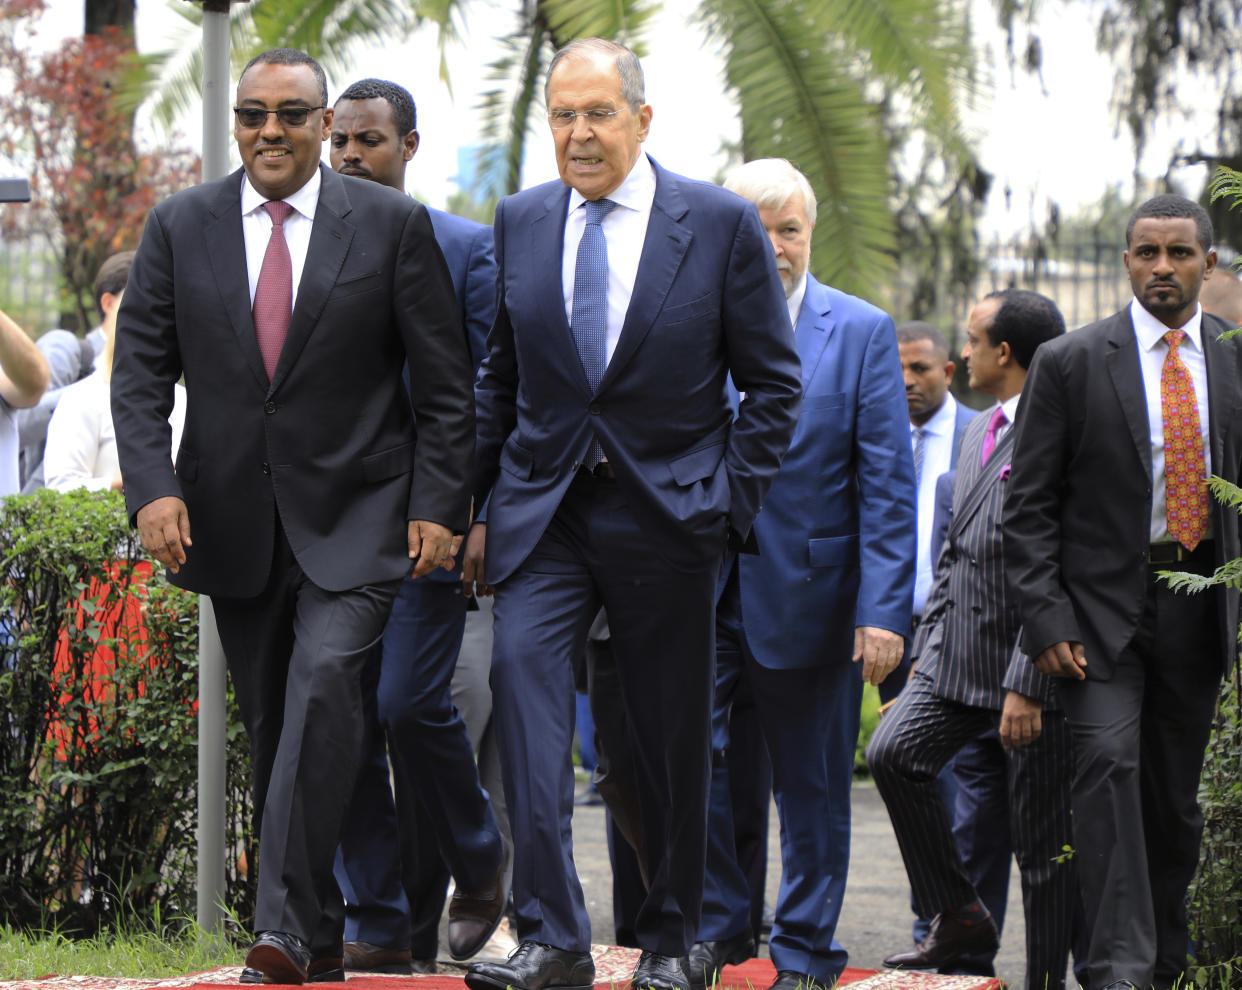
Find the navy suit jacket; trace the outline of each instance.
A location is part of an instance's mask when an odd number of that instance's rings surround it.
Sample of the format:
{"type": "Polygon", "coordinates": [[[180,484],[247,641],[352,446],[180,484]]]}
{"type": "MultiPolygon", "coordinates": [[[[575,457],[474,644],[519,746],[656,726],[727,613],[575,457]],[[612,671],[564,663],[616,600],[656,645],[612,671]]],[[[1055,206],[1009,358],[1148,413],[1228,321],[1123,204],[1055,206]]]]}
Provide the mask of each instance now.
{"type": "Polygon", "coordinates": [[[875,626],[906,636],[910,628],[915,556],[915,497],[907,402],[892,319],[871,304],[809,279],[795,330],[803,383],[802,409],[792,444],[754,525],[761,555],[737,559],[747,641],[757,661],[765,667],[782,669],[851,661],[855,626],[875,626]]]}
{"type": "Polygon", "coordinates": [[[730,533],[745,538],[792,436],[800,401],[798,359],[771,248],[754,205],[718,187],[672,174],[655,165],[656,189],[634,291],[619,340],[597,392],[591,391],[566,317],[561,272],[569,188],[558,179],[503,199],[494,222],[499,292],[497,315],[476,385],[478,425],[476,499],[488,497],[487,577],[495,583],[514,573],[541,537],[596,435],[635,516],[650,534],[667,564],[681,570],[697,570],[722,553],[730,533]],[[726,395],[728,373],[747,396],[735,421],[726,395]]]}

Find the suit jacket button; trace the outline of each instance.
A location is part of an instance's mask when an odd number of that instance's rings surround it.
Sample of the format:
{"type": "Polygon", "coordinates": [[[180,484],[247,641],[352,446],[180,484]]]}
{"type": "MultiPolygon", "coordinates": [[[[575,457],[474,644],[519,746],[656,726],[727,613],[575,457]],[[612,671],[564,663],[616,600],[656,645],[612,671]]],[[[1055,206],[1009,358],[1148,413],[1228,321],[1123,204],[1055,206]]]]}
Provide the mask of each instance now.
{"type": "Polygon", "coordinates": [[[262,471],[264,475],[271,475],[271,470],[270,465],[267,461],[262,464],[262,471]]]}
{"type": "Polygon", "coordinates": [[[270,400],[265,403],[264,408],[265,413],[270,414],[274,413],[276,411],[277,407],[275,402],[270,400]]]}
{"type": "Polygon", "coordinates": [[[596,402],[592,402],[588,407],[588,412],[592,415],[598,415],[602,412],[602,408],[600,404],[596,402]]]}

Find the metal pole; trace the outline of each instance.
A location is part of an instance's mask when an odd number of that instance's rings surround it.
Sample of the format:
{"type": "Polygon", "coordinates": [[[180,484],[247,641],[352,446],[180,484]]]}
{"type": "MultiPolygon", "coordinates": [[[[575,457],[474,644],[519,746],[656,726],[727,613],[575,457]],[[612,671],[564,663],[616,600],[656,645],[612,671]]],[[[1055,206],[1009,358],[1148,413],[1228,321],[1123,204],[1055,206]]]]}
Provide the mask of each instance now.
{"type": "MultiPolygon", "coordinates": [[[[225,659],[209,597],[199,597],[198,814],[197,922],[204,930],[217,930],[224,920],[225,878],[225,762],[226,750],[225,659]]],[[[206,0],[203,18],[203,131],[202,180],[207,181],[226,175],[228,166],[229,60],[229,0],[206,0]]]]}

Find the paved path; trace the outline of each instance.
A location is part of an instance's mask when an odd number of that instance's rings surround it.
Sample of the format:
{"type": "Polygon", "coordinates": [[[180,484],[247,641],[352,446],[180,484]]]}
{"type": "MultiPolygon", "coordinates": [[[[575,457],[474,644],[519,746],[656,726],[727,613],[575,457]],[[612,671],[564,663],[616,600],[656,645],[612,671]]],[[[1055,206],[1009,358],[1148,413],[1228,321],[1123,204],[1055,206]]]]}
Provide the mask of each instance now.
{"type": "MultiPolygon", "coordinates": [[[[850,954],[850,966],[878,969],[885,956],[910,944],[911,914],[907,882],[887,813],[875,787],[867,780],[853,786],[853,835],[850,874],[838,937],[850,954]]],[[[613,935],[611,904],[611,874],[604,835],[604,817],[602,807],[577,807],[574,819],[575,856],[591,917],[594,942],[611,942],[613,935]]],[[[1023,987],[1025,953],[1020,883],[1015,866],[1011,876],[1008,913],[997,963],[997,975],[1016,988],[1023,987]]],[[[770,832],[768,880],[768,904],[775,904],[780,875],[779,830],[773,807],[770,832]]]]}

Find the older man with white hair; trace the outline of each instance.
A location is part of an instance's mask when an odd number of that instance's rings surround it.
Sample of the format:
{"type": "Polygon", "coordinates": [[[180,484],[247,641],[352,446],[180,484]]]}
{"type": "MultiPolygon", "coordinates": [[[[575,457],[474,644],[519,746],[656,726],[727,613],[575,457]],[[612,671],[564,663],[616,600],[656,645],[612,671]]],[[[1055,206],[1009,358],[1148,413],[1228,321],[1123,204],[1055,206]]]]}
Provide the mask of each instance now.
{"type": "Polygon", "coordinates": [[[713,726],[713,774],[705,896],[698,940],[690,955],[692,988],[711,984],[724,964],[742,962],[753,953],[747,884],[734,855],[726,750],[731,699],[741,682],[750,685],[773,766],[774,791],[781,820],[783,875],[769,950],[778,975],[771,990],[812,990],[833,985],[846,966],[847,953],[834,937],[845,887],[850,838],[850,788],[863,682],[880,683],[901,659],[904,633],[910,629],[915,552],[914,480],[904,383],[893,321],[872,304],[821,284],[808,273],[817,201],[808,180],[787,161],[767,158],[745,164],[730,174],[725,187],[755,202],[776,256],[800,358],[804,398],[795,436],[754,526],[761,554],[727,560],[717,611],[717,668],[713,726]]]}

